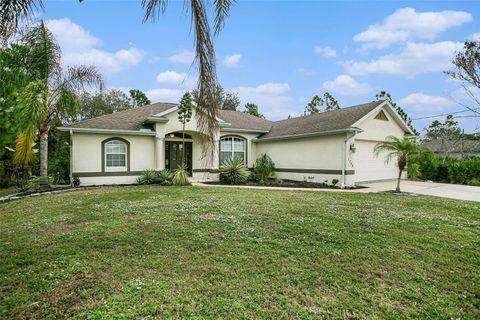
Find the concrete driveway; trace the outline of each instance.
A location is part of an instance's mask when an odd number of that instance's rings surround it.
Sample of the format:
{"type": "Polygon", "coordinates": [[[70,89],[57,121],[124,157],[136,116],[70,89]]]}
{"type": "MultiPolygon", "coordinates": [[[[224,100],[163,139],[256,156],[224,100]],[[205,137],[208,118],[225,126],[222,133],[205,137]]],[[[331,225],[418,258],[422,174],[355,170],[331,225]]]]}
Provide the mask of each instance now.
{"type": "MultiPolygon", "coordinates": [[[[427,195],[439,197],[463,200],[476,201],[480,202],[480,187],[462,185],[415,181],[410,181],[402,180],[400,188],[402,192],[410,192],[416,194],[427,195]]],[[[369,192],[376,192],[394,190],[396,186],[396,181],[384,181],[382,182],[374,182],[361,184],[370,188],[369,192]]],[[[367,189],[362,189],[366,191],[367,189]]]]}

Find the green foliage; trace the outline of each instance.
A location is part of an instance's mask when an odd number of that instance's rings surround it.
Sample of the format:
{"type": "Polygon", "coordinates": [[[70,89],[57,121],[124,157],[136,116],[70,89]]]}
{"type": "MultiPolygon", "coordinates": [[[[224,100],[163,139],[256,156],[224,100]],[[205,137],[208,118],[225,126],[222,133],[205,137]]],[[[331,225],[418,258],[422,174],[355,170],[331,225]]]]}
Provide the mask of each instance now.
{"type": "Polygon", "coordinates": [[[187,167],[183,164],[182,164],[174,171],[174,175],[172,180],[172,184],[176,186],[181,186],[190,185],[190,183],[188,179],[188,174],[187,167]]]}
{"type": "Polygon", "coordinates": [[[304,115],[309,115],[321,112],[321,111],[330,111],[335,110],[340,108],[338,101],[329,93],[325,92],[322,98],[317,95],[315,95],[312,99],[307,105],[304,112],[304,115]],[[321,106],[325,106],[326,107],[322,110],[320,108],[321,106]]]}
{"type": "Polygon", "coordinates": [[[455,183],[462,184],[475,184],[480,178],[480,157],[469,158],[465,159],[456,159],[450,158],[442,159],[438,159],[434,157],[422,158],[417,162],[420,173],[419,177],[424,180],[429,180],[437,182],[455,183]]]}
{"type": "Polygon", "coordinates": [[[220,167],[220,180],[227,183],[234,184],[238,184],[246,182],[249,176],[249,171],[244,165],[243,161],[240,157],[234,156],[233,158],[229,158],[223,161],[220,167]]]}
{"type": "Polygon", "coordinates": [[[114,90],[107,90],[96,93],[83,92],[79,97],[78,107],[72,115],[68,115],[62,119],[62,122],[66,124],[74,122],[93,118],[117,112],[127,110],[132,108],[132,102],[126,94],[119,90],[112,89],[114,90]]]}
{"type": "Polygon", "coordinates": [[[394,102],[393,101],[391,95],[386,91],[382,90],[375,96],[377,100],[385,100],[389,102],[405,122],[415,135],[419,135],[419,133],[413,126],[411,118],[408,115],[403,109],[394,102]]]}
{"type": "Polygon", "coordinates": [[[459,128],[458,123],[454,118],[453,115],[448,115],[444,122],[437,120],[433,121],[429,126],[425,128],[425,141],[434,141],[438,142],[439,150],[444,157],[448,157],[449,152],[455,149],[463,138],[462,130],[459,128]]]}
{"type": "Polygon", "coordinates": [[[274,162],[272,160],[266,153],[262,153],[257,159],[254,165],[254,173],[262,183],[266,181],[266,179],[267,179],[274,174],[275,168],[274,162]]]}
{"type": "Polygon", "coordinates": [[[409,179],[413,179],[414,180],[419,178],[421,173],[420,172],[420,165],[417,163],[412,163],[408,166],[407,171],[407,175],[409,179]]]}
{"type": "Polygon", "coordinates": [[[170,170],[166,169],[163,169],[157,173],[160,184],[165,185],[171,185],[172,183],[173,178],[173,174],[170,170]]]}
{"type": "MultiPolygon", "coordinates": [[[[241,101],[237,93],[225,91],[221,85],[217,85],[214,91],[215,100],[217,101],[217,105],[218,109],[236,111],[239,107],[241,101]]],[[[191,93],[193,99],[198,105],[199,101],[199,91],[194,89],[191,93]]]]}
{"type": "Polygon", "coordinates": [[[183,124],[184,125],[191,120],[192,114],[193,102],[191,94],[187,92],[182,97],[179,104],[177,113],[179,122],[183,124]]]}
{"type": "Polygon", "coordinates": [[[57,127],[53,127],[50,132],[49,137],[49,142],[48,149],[49,155],[48,160],[49,174],[54,184],[68,184],[69,180],[70,157],[70,153],[69,134],[65,132],[60,132],[57,127]]]}
{"type": "Polygon", "coordinates": [[[150,104],[151,102],[148,98],[145,93],[137,89],[130,89],[129,92],[133,108],[138,107],[139,107],[150,104]]]}
{"type": "Polygon", "coordinates": [[[259,113],[257,104],[252,103],[246,103],[244,107],[245,107],[245,109],[244,113],[246,113],[260,118],[265,119],[264,115],[260,113],[259,113]]]}
{"type": "Polygon", "coordinates": [[[334,187],[339,183],[339,179],[332,179],[332,186],[334,186],[334,187]]]}
{"type": "Polygon", "coordinates": [[[144,185],[151,184],[155,184],[160,182],[159,179],[158,174],[155,170],[151,169],[147,169],[143,171],[142,172],[141,176],[137,178],[137,183],[140,184],[144,185]]]}

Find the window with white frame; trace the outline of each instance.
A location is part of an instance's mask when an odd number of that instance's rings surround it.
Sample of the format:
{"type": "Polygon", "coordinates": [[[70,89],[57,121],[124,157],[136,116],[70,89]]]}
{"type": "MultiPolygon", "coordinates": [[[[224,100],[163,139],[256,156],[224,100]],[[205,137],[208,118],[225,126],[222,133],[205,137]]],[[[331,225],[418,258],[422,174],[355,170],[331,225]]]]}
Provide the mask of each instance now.
{"type": "Polygon", "coordinates": [[[220,143],[220,163],[227,159],[232,158],[235,156],[240,157],[245,164],[246,160],[246,140],[242,138],[230,136],[231,137],[225,137],[221,138],[220,143]]]}
{"type": "Polygon", "coordinates": [[[127,171],[127,145],[125,142],[118,140],[113,140],[105,143],[105,171],[127,171]]]}

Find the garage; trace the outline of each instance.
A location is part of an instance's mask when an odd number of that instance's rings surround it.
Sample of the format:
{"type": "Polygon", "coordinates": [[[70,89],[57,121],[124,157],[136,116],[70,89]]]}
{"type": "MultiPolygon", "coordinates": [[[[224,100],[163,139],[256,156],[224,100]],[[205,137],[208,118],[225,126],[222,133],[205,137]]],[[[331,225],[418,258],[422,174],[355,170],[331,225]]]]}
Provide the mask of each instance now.
{"type": "Polygon", "coordinates": [[[385,162],[385,154],[380,154],[377,158],[374,153],[374,148],[377,142],[369,141],[356,140],[355,143],[356,150],[354,156],[355,182],[359,182],[394,179],[397,178],[398,170],[394,160],[389,162],[387,165],[385,162]]]}

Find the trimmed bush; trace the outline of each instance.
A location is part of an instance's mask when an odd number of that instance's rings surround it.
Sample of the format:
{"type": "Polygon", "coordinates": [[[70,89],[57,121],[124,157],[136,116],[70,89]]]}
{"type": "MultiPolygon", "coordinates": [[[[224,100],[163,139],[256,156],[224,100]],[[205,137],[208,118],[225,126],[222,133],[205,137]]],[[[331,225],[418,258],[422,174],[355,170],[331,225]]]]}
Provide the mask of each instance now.
{"type": "Polygon", "coordinates": [[[245,167],[241,158],[235,156],[235,157],[224,160],[220,167],[220,180],[227,183],[234,184],[238,184],[246,182],[249,176],[249,171],[245,167]]]}
{"type": "Polygon", "coordinates": [[[480,160],[479,156],[474,158],[460,159],[454,159],[450,158],[444,159],[431,158],[423,159],[418,162],[419,170],[420,174],[419,177],[424,180],[429,180],[437,182],[441,182],[463,184],[468,184],[475,185],[480,179],[480,160]]]}
{"type": "Polygon", "coordinates": [[[262,153],[256,160],[254,167],[254,173],[262,183],[267,179],[272,176],[275,170],[275,166],[274,163],[270,157],[265,153],[262,153]]]}

